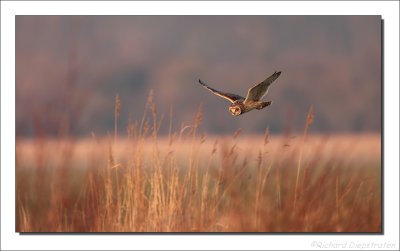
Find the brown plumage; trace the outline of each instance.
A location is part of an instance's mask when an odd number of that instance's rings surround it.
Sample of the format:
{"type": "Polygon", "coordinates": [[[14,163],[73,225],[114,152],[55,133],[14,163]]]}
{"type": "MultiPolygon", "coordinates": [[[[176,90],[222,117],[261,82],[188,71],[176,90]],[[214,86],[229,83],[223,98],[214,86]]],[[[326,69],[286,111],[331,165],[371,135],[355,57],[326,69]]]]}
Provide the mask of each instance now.
{"type": "Polygon", "coordinates": [[[256,85],[249,89],[246,98],[239,95],[228,93],[221,92],[210,87],[203,82],[199,78],[199,83],[214,94],[219,96],[228,100],[232,103],[229,107],[229,111],[230,111],[232,115],[237,116],[255,109],[260,110],[269,105],[273,102],[271,101],[264,102],[260,100],[267,94],[269,87],[272,83],[274,81],[280,76],[281,72],[276,72],[276,70],[273,74],[262,82],[256,85]]]}

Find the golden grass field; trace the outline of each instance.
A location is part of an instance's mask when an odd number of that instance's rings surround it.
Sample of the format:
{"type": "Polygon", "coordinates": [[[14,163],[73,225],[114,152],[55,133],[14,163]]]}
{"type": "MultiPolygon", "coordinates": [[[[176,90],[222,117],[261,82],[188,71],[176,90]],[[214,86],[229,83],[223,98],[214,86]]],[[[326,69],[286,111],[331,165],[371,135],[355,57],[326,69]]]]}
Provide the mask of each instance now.
{"type": "Polygon", "coordinates": [[[153,126],[146,122],[128,126],[127,137],[118,137],[116,130],[113,136],[99,138],[94,135],[85,139],[54,139],[48,138],[16,139],[16,231],[21,232],[378,232],[382,231],[381,202],[381,139],[379,134],[341,135],[317,135],[309,134],[312,116],[308,115],[305,130],[297,135],[269,135],[268,131],[263,135],[242,135],[240,131],[230,136],[206,135],[197,131],[202,115],[198,112],[194,123],[166,136],[157,135],[157,121],[154,115],[153,126]]]}

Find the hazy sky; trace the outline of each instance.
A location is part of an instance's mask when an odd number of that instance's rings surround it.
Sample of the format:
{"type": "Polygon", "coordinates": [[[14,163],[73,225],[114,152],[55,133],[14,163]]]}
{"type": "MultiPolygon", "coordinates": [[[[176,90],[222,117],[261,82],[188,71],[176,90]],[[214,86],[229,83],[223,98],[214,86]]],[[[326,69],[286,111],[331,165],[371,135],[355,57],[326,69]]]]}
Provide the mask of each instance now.
{"type": "Polygon", "coordinates": [[[30,135],[39,131],[53,134],[65,129],[76,135],[103,134],[113,130],[113,105],[116,92],[120,95],[122,104],[120,130],[124,132],[129,119],[136,121],[141,119],[149,90],[153,88],[159,115],[164,117],[162,132],[168,130],[170,106],[173,107],[173,126],[178,131],[182,124],[191,123],[200,104],[204,113],[202,129],[209,133],[231,133],[240,128],[249,133],[261,133],[268,127],[273,132],[281,132],[288,128],[299,131],[303,129],[308,108],[312,105],[315,111],[315,120],[312,130],[319,132],[375,132],[381,130],[381,16],[16,16],[16,102],[17,134],[30,135]],[[273,100],[273,105],[263,110],[250,112],[239,117],[232,117],[228,111],[229,102],[211,94],[197,84],[198,77],[216,89],[245,96],[248,88],[268,77],[276,70],[281,70],[282,74],[272,86],[265,100],[273,100]]]}

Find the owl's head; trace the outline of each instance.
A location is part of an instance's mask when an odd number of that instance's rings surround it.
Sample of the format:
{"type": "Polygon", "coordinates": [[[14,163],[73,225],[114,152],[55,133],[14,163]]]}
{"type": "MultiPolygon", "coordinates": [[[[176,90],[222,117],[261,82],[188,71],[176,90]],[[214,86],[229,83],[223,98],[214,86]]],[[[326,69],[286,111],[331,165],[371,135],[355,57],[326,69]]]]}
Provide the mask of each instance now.
{"type": "Polygon", "coordinates": [[[234,103],[229,106],[229,110],[233,116],[237,116],[241,114],[242,114],[242,106],[241,108],[240,104],[236,103],[234,103]]]}

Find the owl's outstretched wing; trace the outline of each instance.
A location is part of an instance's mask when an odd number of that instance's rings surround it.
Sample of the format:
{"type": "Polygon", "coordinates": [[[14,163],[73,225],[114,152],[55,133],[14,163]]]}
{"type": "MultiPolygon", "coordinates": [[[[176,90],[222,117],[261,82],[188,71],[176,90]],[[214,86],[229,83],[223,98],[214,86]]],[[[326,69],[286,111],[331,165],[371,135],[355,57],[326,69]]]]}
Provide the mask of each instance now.
{"type": "Polygon", "coordinates": [[[251,101],[258,101],[267,94],[269,86],[271,85],[273,81],[274,81],[279,77],[281,73],[280,71],[278,72],[275,71],[272,75],[262,82],[253,87],[249,89],[245,100],[244,103],[251,101]]]}
{"type": "Polygon", "coordinates": [[[216,95],[226,99],[233,103],[237,100],[243,99],[244,101],[244,97],[243,97],[239,95],[228,93],[224,93],[214,89],[210,87],[203,82],[199,79],[199,83],[207,89],[216,95]]]}

